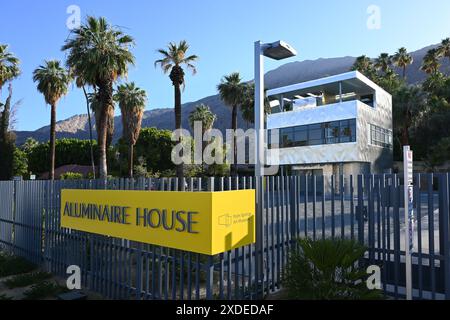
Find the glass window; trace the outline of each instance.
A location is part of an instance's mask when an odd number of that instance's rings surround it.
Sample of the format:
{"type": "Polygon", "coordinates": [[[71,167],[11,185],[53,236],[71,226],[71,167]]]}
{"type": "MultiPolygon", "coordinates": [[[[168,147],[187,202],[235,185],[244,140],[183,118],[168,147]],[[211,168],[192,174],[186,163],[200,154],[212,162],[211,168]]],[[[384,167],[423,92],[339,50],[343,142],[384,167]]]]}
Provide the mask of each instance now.
{"type": "Polygon", "coordinates": [[[374,106],[374,95],[372,94],[368,95],[361,96],[361,97],[360,101],[372,107],[374,106]]]}
{"type": "MultiPolygon", "coordinates": [[[[339,143],[356,142],[356,119],[351,119],[349,120],[337,121],[285,128],[280,129],[279,134],[280,135],[279,142],[280,148],[285,148],[298,147],[312,145],[334,144],[339,143]]],[[[389,135],[383,135],[383,131],[378,130],[375,126],[371,126],[371,140],[378,145],[378,143],[388,144],[389,139],[389,135]]],[[[269,148],[272,148],[272,143],[269,139],[269,148]]]]}
{"type": "Polygon", "coordinates": [[[307,127],[305,126],[298,126],[300,127],[296,127],[294,134],[294,142],[295,146],[306,146],[308,141],[308,134],[307,127]]]}
{"type": "Polygon", "coordinates": [[[392,131],[390,130],[385,129],[371,124],[370,127],[370,134],[371,144],[374,145],[387,148],[391,148],[392,146],[392,131]]]}
{"type": "Polygon", "coordinates": [[[340,127],[341,143],[355,142],[354,141],[354,137],[356,137],[353,126],[353,120],[346,120],[340,122],[340,127]]]}
{"type": "Polygon", "coordinates": [[[272,140],[271,136],[272,130],[269,130],[267,131],[268,135],[267,139],[268,149],[272,149],[272,143],[271,139],[272,140]]]}
{"type": "Polygon", "coordinates": [[[282,128],[280,132],[281,142],[280,140],[280,145],[285,148],[293,147],[294,141],[294,132],[293,128],[282,128]]]}
{"type": "Polygon", "coordinates": [[[325,123],[322,125],[324,129],[324,143],[327,144],[331,144],[338,143],[340,142],[339,121],[335,121],[337,122],[333,122],[325,123]]]}
{"type": "Polygon", "coordinates": [[[314,125],[310,125],[308,129],[309,130],[308,135],[308,139],[309,145],[317,145],[324,144],[324,131],[321,124],[316,124],[314,125]]]}

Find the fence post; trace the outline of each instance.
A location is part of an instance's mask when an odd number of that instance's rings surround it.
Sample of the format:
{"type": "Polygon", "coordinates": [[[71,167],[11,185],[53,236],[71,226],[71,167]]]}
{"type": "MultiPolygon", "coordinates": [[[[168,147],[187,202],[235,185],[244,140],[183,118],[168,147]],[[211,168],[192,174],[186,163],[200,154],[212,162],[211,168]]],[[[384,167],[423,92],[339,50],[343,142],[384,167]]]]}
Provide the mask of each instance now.
{"type": "Polygon", "coordinates": [[[372,174],[368,176],[367,190],[368,194],[367,212],[368,214],[368,236],[369,258],[370,262],[372,265],[375,261],[375,216],[374,212],[375,186],[374,188],[375,180],[375,176],[372,174]]]}
{"type": "Polygon", "coordinates": [[[363,192],[363,177],[362,175],[358,175],[357,186],[358,205],[357,209],[358,225],[358,241],[362,244],[364,244],[364,218],[363,214],[364,210],[363,205],[364,205],[363,192]]]}
{"type": "Polygon", "coordinates": [[[263,192],[263,177],[255,177],[256,197],[256,234],[255,257],[255,277],[256,297],[259,298],[260,286],[263,282],[264,265],[263,254],[263,243],[264,239],[263,228],[264,197],[263,192]]]}
{"type": "Polygon", "coordinates": [[[444,261],[443,266],[440,267],[442,271],[444,277],[445,289],[445,299],[448,300],[450,299],[450,269],[449,271],[450,264],[449,227],[450,229],[449,218],[449,174],[447,173],[441,175],[439,181],[439,221],[440,231],[439,229],[440,249],[441,253],[444,257],[444,261]]]}
{"type": "MultiPolygon", "coordinates": [[[[208,259],[206,267],[207,276],[206,283],[206,299],[208,300],[212,300],[213,296],[214,274],[214,257],[212,256],[208,256],[208,259]]],[[[210,177],[208,180],[208,184],[207,185],[208,191],[214,191],[214,177],[210,177]]],[[[235,263],[237,263],[236,260],[235,263]]]]}
{"type": "Polygon", "coordinates": [[[296,198],[297,192],[296,185],[294,177],[290,177],[288,178],[291,183],[291,185],[289,189],[290,193],[290,237],[289,237],[291,241],[290,246],[291,247],[295,244],[296,238],[296,211],[297,213],[296,198]]]}

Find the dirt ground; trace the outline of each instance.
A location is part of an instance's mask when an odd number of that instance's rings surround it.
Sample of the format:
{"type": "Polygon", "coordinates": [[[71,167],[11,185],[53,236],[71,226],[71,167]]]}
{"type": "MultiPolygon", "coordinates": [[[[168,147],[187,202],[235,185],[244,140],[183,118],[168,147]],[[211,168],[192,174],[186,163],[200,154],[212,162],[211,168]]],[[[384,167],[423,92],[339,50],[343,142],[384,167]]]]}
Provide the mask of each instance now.
{"type": "MultiPolygon", "coordinates": [[[[0,278],[0,301],[1,299],[14,300],[22,300],[27,297],[23,294],[34,285],[33,284],[25,287],[9,289],[5,284],[5,281],[14,277],[15,276],[9,276],[7,277],[0,278]]],[[[87,290],[79,290],[87,295],[87,300],[105,300],[105,298],[98,294],[87,290]]],[[[55,276],[47,280],[47,281],[55,283],[63,287],[67,286],[66,285],[66,280],[55,276]]],[[[38,300],[59,300],[57,296],[49,296],[51,297],[46,297],[38,300]]],[[[35,272],[40,270],[36,270],[35,272]]]]}

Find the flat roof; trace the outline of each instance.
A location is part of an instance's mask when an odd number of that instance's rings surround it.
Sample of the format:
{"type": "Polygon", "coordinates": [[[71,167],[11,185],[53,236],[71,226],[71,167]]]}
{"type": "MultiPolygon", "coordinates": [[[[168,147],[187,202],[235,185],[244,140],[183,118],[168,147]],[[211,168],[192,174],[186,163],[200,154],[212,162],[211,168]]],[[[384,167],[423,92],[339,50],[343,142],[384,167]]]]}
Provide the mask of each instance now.
{"type": "Polygon", "coordinates": [[[380,87],[361,73],[357,71],[352,71],[350,72],[344,73],[327,77],[286,86],[269,90],[267,92],[268,97],[287,94],[294,95],[298,95],[322,91],[326,91],[332,94],[339,94],[339,88],[336,84],[342,81],[342,88],[344,93],[349,92],[359,92],[364,93],[374,91],[385,91],[380,87]]]}

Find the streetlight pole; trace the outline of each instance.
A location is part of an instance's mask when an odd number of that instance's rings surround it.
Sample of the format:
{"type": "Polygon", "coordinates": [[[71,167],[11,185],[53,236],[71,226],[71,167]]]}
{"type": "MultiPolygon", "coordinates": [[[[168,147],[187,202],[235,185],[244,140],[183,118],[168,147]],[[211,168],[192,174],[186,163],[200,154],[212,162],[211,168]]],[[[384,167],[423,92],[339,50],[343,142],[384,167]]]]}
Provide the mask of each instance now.
{"type": "Polygon", "coordinates": [[[264,98],[264,56],[277,60],[285,59],[297,55],[296,51],[286,43],[279,41],[272,43],[268,43],[264,44],[260,41],[256,41],[254,48],[255,72],[255,95],[254,99],[255,103],[254,109],[255,115],[255,172],[256,204],[256,251],[255,255],[256,265],[255,271],[257,291],[258,294],[261,283],[262,294],[264,291],[264,229],[264,220],[263,216],[264,204],[264,178],[265,150],[265,145],[264,98]]]}
{"type": "MultiPolygon", "coordinates": [[[[261,40],[260,41],[255,42],[255,95],[254,99],[255,103],[254,109],[255,113],[255,132],[256,136],[255,147],[255,177],[256,199],[256,254],[255,258],[256,262],[255,269],[256,283],[257,293],[259,294],[260,283],[264,284],[264,274],[263,270],[264,266],[263,251],[264,248],[263,243],[264,239],[263,216],[264,205],[263,186],[264,166],[263,168],[264,146],[264,109],[263,105],[264,85],[264,58],[262,52],[261,40]]],[[[263,287],[261,291],[265,291],[263,287]]]]}
{"type": "Polygon", "coordinates": [[[263,165],[264,153],[264,88],[264,64],[263,47],[260,40],[255,43],[255,104],[255,129],[256,133],[255,154],[255,177],[260,177],[264,176],[264,169],[263,165]]]}

